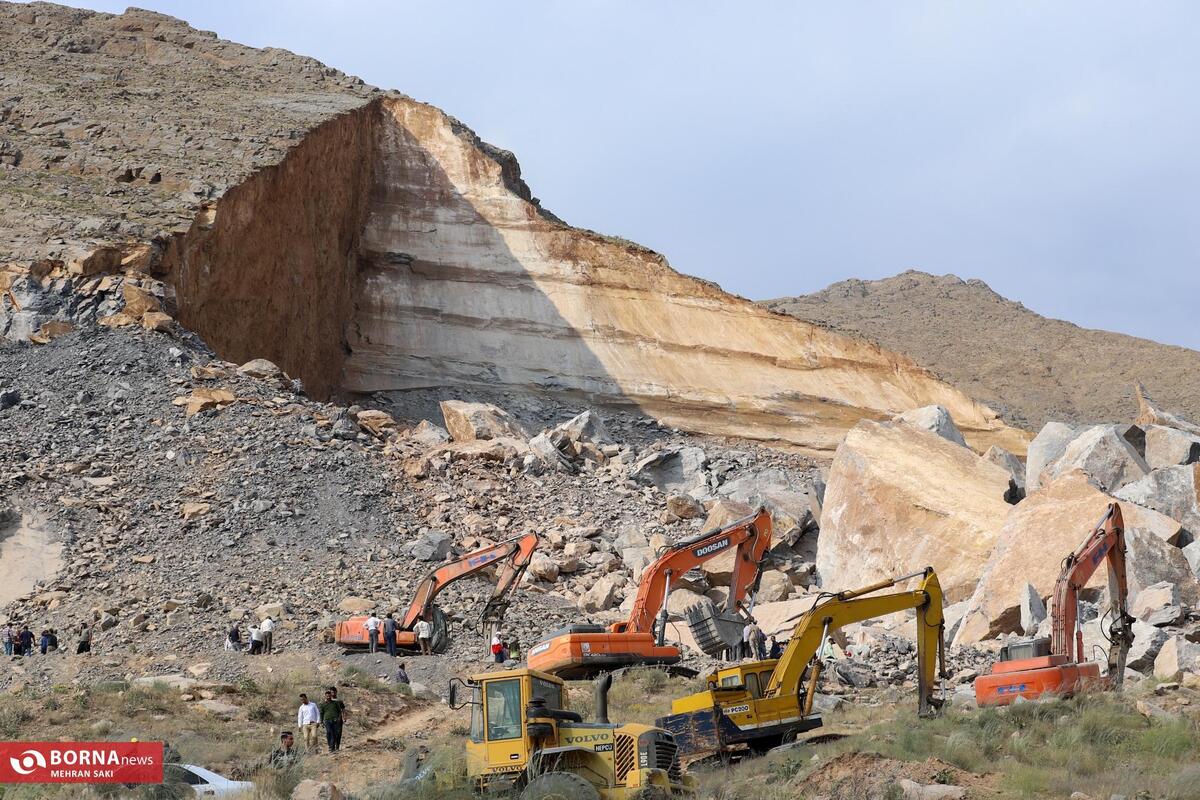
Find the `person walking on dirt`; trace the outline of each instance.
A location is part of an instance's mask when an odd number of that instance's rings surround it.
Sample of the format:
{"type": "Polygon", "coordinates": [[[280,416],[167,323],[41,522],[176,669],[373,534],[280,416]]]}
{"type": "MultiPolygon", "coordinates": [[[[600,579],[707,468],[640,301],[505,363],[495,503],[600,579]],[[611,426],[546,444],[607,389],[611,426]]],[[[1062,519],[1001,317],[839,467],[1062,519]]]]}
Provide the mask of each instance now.
{"type": "Polygon", "coordinates": [[[5,656],[13,656],[14,644],[16,640],[17,634],[11,623],[6,623],[2,630],[0,630],[0,639],[2,639],[5,656]]]}
{"type": "Polygon", "coordinates": [[[393,658],[397,656],[396,634],[398,627],[392,613],[387,613],[382,623],[383,636],[388,655],[393,658]]]}
{"type": "Polygon", "coordinates": [[[369,653],[376,653],[378,648],[378,635],[382,622],[373,611],[363,624],[363,626],[367,633],[369,649],[369,653]]]}
{"type": "Polygon", "coordinates": [[[432,627],[431,623],[424,619],[419,619],[414,628],[420,648],[421,653],[425,655],[432,655],[432,627]]]}
{"type": "Polygon", "coordinates": [[[320,706],[320,713],[321,721],[325,728],[327,745],[330,753],[337,753],[340,749],[345,713],[345,707],[343,701],[337,700],[333,691],[327,689],[324,701],[320,706]]]}
{"type": "Polygon", "coordinates": [[[83,622],[80,626],[76,654],[91,653],[91,629],[87,623],[83,622]]]}
{"type": "Polygon", "coordinates": [[[297,714],[297,726],[303,738],[306,752],[316,753],[318,749],[318,738],[317,731],[321,721],[321,709],[315,702],[310,701],[307,695],[302,693],[299,697],[300,703],[297,714]]]}
{"type": "Polygon", "coordinates": [[[267,615],[265,619],[261,622],[260,629],[263,641],[262,654],[271,654],[273,650],[273,634],[276,624],[271,615],[267,615]]]}

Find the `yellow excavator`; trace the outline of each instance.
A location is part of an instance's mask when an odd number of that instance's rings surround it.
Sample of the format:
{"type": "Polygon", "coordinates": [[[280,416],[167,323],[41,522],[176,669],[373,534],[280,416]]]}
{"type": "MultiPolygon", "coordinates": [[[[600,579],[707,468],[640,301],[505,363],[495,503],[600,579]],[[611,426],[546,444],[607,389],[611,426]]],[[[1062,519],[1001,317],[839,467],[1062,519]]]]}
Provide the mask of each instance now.
{"type": "Polygon", "coordinates": [[[852,591],[820,595],[809,610],[801,614],[786,647],[779,660],[750,661],[709,674],[706,690],[672,701],[672,714],[657,720],[658,725],[673,734],[685,763],[715,757],[725,760],[749,752],[760,753],[794,740],[798,734],[821,726],[821,716],[812,712],[818,681],[824,666],[817,655],[832,631],[849,624],[908,609],[916,609],[918,669],[919,715],[934,716],[942,701],[935,694],[937,678],[945,678],[943,598],[938,579],[931,566],[920,572],[889,579],[852,591]],[[921,583],[915,590],[881,594],[873,594],[919,576],[921,583]]]}

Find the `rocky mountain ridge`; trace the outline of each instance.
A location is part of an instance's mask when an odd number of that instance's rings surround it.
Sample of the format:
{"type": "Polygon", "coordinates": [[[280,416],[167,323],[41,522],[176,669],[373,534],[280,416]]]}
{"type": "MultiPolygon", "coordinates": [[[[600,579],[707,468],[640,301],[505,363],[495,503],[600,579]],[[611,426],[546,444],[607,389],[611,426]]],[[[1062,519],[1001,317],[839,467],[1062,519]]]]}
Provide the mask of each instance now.
{"type": "Polygon", "coordinates": [[[879,281],[845,280],[810,295],[765,301],[765,306],[905,354],[965,392],[998,410],[1009,423],[1035,431],[1052,419],[1074,424],[1113,422],[1128,418],[1136,403],[1132,386],[1140,381],[1166,406],[1194,419],[1200,416],[1194,378],[1200,368],[1200,352],[1108,331],[1086,329],[1065,321],[1046,318],[996,293],[982,281],[911,270],[879,281]]]}

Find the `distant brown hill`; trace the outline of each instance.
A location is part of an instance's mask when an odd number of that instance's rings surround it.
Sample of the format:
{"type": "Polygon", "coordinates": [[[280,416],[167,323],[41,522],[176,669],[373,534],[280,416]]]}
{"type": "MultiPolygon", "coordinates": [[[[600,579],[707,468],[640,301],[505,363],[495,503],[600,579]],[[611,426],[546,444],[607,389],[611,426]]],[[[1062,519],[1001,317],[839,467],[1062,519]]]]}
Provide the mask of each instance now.
{"type": "Polygon", "coordinates": [[[1141,380],[1160,404],[1193,419],[1200,418],[1200,352],[1111,332],[1083,328],[1065,321],[1047,318],[997,294],[984,282],[910,271],[880,281],[846,280],[811,295],[765,301],[765,306],[845,333],[861,336],[883,347],[904,353],[968,394],[999,411],[1008,422],[1035,430],[1050,418],[1073,423],[1129,420],[1138,412],[1132,384],[1141,380]]]}

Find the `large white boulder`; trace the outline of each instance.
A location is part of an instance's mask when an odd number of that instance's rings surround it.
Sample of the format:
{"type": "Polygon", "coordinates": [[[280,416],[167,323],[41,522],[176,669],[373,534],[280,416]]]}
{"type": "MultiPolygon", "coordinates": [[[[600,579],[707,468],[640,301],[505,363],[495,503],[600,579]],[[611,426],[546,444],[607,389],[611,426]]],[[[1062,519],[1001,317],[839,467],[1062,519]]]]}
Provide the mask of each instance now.
{"type": "Polygon", "coordinates": [[[994,463],[1009,472],[1013,482],[1023,497],[1025,491],[1025,465],[1013,454],[999,445],[992,445],[983,455],[984,460],[994,463]]]}
{"type": "Polygon", "coordinates": [[[1193,533],[1200,533],[1200,463],[1181,466],[1173,466],[1155,470],[1148,475],[1121,488],[1113,494],[1117,498],[1156,510],[1180,522],[1185,529],[1193,533]]]}
{"type": "Polygon", "coordinates": [[[1165,680],[1179,680],[1183,673],[1200,674],[1200,644],[1194,643],[1179,635],[1170,637],[1162,646],[1154,662],[1154,675],[1165,680]]]}
{"type": "Polygon", "coordinates": [[[1042,480],[1052,479],[1078,468],[1089,476],[1105,491],[1114,491],[1147,475],[1150,470],[1148,465],[1131,444],[1120,433],[1114,425],[1100,425],[1086,429],[1071,441],[1060,456],[1043,471],[1042,480]]]}
{"type": "Polygon", "coordinates": [[[1062,455],[1068,445],[1080,433],[1077,429],[1060,422],[1052,421],[1047,423],[1029,444],[1027,448],[1025,490],[1030,493],[1040,488],[1042,472],[1062,455]]]}
{"type": "Polygon", "coordinates": [[[1010,483],[1010,473],[961,446],[903,424],[862,421],[848,433],[835,454],[826,489],[816,560],[822,588],[833,591],[852,589],[889,577],[914,572],[931,565],[936,569],[950,603],[969,597],[991,552],[997,534],[1011,507],[1003,500],[1010,483]]]}
{"type": "MultiPolygon", "coordinates": [[[[954,643],[970,643],[1021,630],[1021,597],[1025,586],[1031,583],[1039,597],[1050,597],[1064,557],[1076,550],[1101,518],[1112,498],[1101,491],[1078,469],[1057,479],[1012,508],[999,532],[994,553],[988,558],[954,643]]],[[[1126,530],[1128,579],[1131,593],[1174,576],[1185,596],[1200,591],[1179,550],[1168,542],[1179,534],[1179,524],[1165,515],[1130,503],[1121,504],[1126,530]]],[[[1103,589],[1107,584],[1107,569],[1102,563],[1087,585],[1103,589]]]]}
{"type": "Polygon", "coordinates": [[[1147,426],[1145,433],[1146,449],[1145,458],[1150,467],[1155,470],[1166,467],[1190,464],[1200,461],[1200,435],[1160,425],[1147,426]]]}

